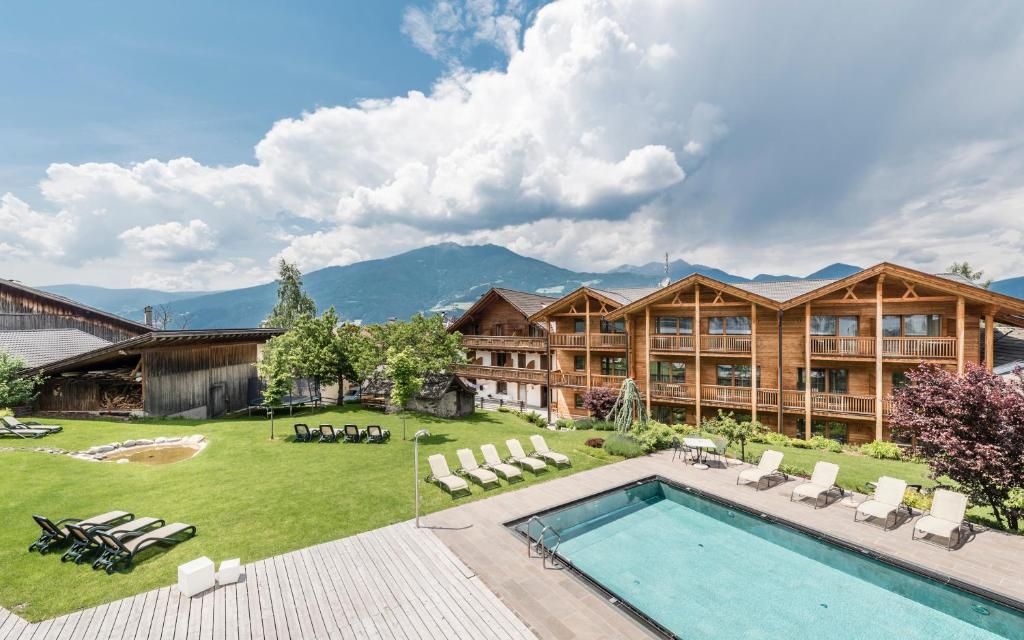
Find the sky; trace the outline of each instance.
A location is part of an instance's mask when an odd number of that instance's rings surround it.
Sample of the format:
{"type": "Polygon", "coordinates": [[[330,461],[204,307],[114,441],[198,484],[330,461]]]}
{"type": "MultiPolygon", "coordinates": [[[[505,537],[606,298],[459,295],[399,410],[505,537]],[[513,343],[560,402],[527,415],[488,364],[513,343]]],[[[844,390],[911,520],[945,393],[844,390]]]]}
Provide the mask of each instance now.
{"type": "Polygon", "coordinates": [[[281,257],[307,270],[391,255],[438,241],[496,244],[568,268],[593,271],[662,259],[664,253],[750,277],[760,272],[805,274],[836,260],[863,266],[886,260],[933,272],[962,259],[998,278],[1024,275],[1024,3],[931,2],[743,2],[727,0],[425,0],[285,3],[249,2],[91,3],[60,1],[6,5],[0,29],[0,276],[34,284],[76,283],[189,291],[233,288],[269,281],[281,257]]]}

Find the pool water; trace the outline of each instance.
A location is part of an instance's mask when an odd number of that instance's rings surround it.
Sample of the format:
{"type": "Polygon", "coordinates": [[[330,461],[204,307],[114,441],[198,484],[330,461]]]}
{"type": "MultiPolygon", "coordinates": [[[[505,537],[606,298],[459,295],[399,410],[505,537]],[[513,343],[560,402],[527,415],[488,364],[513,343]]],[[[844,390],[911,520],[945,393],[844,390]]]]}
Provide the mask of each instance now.
{"type": "MultiPolygon", "coordinates": [[[[908,640],[1024,638],[1024,614],[994,602],[942,584],[659,481],[651,481],[541,516],[543,522],[562,533],[557,553],[599,585],[680,638],[702,638],[872,640],[891,638],[908,640]]],[[[530,532],[536,537],[542,528],[534,522],[530,532]]],[[[549,534],[547,545],[556,543],[549,534]]],[[[910,534],[901,530],[890,535],[910,534]]]]}

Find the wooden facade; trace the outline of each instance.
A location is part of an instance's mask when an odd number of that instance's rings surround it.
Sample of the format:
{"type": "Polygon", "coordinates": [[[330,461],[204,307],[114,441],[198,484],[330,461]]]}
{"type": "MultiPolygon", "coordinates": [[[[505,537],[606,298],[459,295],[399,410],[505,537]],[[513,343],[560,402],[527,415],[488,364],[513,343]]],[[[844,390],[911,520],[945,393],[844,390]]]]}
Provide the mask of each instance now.
{"type": "Polygon", "coordinates": [[[12,281],[0,279],[0,331],[13,331],[59,329],[78,329],[112,343],[136,337],[152,330],[152,328],[75,302],[68,299],[22,285],[12,281]]]}

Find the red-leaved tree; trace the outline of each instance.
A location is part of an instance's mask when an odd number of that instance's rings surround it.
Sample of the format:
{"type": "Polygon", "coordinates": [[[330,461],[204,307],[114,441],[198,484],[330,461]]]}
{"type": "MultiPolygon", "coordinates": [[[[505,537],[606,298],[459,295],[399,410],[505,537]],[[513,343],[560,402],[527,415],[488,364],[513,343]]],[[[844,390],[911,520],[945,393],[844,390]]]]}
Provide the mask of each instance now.
{"type": "Polygon", "coordinates": [[[614,405],[618,395],[616,391],[612,389],[603,387],[595,387],[584,393],[583,400],[583,404],[584,408],[588,409],[594,417],[600,420],[605,420],[614,405]]]}
{"type": "Polygon", "coordinates": [[[890,420],[894,433],[915,437],[918,447],[927,458],[934,477],[946,476],[960,485],[975,503],[990,505],[1000,527],[1004,518],[1009,529],[1017,531],[1024,512],[1017,504],[1007,504],[1011,491],[1024,489],[1024,386],[1020,379],[1012,381],[997,376],[970,362],[964,373],[960,375],[927,363],[908,373],[910,385],[896,390],[890,420]]]}

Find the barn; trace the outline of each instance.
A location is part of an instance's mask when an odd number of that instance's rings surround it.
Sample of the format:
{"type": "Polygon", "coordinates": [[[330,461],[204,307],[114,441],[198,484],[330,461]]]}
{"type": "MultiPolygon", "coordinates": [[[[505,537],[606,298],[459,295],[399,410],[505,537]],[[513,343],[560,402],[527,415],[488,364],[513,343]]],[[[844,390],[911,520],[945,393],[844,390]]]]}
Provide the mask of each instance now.
{"type": "MultiPolygon", "coordinates": [[[[448,373],[432,373],[425,376],[419,393],[406,403],[405,409],[446,418],[455,418],[469,415],[474,412],[476,389],[456,374],[448,373]]],[[[363,404],[379,406],[390,412],[395,411],[396,407],[390,401],[392,380],[377,378],[367,382],[362,391],[363,404]]]]}

